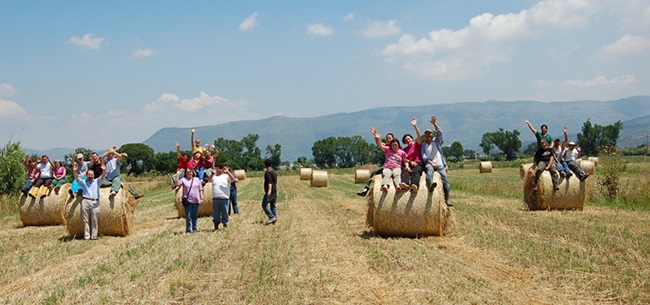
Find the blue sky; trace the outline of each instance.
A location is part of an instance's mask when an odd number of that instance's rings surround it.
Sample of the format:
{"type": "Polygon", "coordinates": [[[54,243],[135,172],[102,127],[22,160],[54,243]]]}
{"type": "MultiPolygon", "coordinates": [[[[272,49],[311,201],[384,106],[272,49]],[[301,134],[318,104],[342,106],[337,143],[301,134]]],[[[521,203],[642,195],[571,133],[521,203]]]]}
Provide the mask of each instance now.
{"type": "Polygon", "coordinates": [[[650,93],[650,0],[464,1],[76,1],[0,1],[0,142],[19,141],[27,148],[82,147],[99,148],[144,141],[161,127],[186,127],[211,125],[232,121],[261,119],[273,116],[308,117],[380,107],[502,100],[572,101],[589,99],[609,100],[650,93]]]}

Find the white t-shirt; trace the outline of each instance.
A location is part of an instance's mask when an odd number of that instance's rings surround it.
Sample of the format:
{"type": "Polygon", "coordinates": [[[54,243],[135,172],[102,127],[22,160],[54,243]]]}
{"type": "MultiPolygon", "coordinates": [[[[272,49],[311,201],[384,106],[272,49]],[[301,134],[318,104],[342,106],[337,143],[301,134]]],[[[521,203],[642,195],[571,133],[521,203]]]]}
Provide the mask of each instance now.
{"type": "Polygon", "coordinates": [[[554,156],[558,162],[562,162],[564,158],[563,157],[565,149],[561,147],[559,148],[553,148],[553,152],[554,156]]]}
{"type": "Polygon", "coordinates": [[[564,161],[567,162],[577,160],[579,154],[578,150],[574,148],[575,149],[567,149],[565,153],[564,161]]]}
{"type": "Polygon", "coordinates": [[[216,174],[212,176],[212,198],[230,198],[230,182],[231,184],[230,177],[224,173],[220,175],[216,175],[216,174]]]}
{"type": "Polygon", "coordinates": [[[39,169],[40,173],[40,178],[53,178],[52,169],[52,167],[50,163],[49,162],[47,163],[41,163],[37,164],[37,168],[39,169]]]}

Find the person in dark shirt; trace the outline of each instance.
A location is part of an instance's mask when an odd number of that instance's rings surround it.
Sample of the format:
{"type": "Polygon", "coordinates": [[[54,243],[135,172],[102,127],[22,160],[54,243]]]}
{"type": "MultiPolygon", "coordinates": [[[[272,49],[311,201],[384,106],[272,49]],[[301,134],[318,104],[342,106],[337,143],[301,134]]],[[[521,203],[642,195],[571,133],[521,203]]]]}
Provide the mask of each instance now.
{"type": "Polygon", "coordinates": [[[274,171],[272,167],[272,162],[270,159],[266,159],[264,162],[266,169],[264,180],[264,195],[262,203],[262,207],[268,217],[266,224],[274,224],[277,220],[277,210],[276,206],[277,192],[277,172],[274,171]]]}
{"type": "Polygon", "coordinates": [[[540,141],[540,147],[535,154],[534,158],[534,162],[537,166],[537,168],[534,181],[535,185],[534,191],[537,191],[540,177],[545,170],[549,170],[550,172],[554,190],[559,190],[558,184],[558,180],[559,176],[557,170],[555,166],[556,161],[553,153],[553,149],[548,147],[547,141],[540,141]]]}

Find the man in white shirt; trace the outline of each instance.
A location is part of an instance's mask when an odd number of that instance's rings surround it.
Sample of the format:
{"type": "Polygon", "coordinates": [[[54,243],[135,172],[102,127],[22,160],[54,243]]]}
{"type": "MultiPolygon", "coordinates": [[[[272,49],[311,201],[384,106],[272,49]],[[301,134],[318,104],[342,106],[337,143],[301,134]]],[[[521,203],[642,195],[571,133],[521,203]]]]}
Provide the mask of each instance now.
{"type": "Polygon", "coordinates": [[[214,229],[218,231],[219,224],[222,223],[225,230],[228,226],[230,187],[231,182],[235,180],[235,178],[229,169],[222,164],[217,164],[214,170],[215,174],[211,176],[212,186],[213,208],[213,217],[214,229]]]}

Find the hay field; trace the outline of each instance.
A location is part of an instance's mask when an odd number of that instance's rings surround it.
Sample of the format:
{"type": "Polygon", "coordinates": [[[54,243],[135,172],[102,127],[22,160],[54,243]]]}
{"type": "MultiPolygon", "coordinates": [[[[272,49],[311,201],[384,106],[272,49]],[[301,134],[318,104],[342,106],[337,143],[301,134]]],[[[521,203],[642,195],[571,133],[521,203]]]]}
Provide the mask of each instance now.
{"type": "Polygon", "coordinates": [[[276,225],[264,226],[265,217],[261,209],[262,177],[254,175],[239,183],[240,214],[232,217],[229,229],[213,232],[211,218],[199,218],[199,233],[184,235],[184,220],[175,218],[174,193],[168,188],[166,176],[160,183],[146,182],[147,194],[136,207],[133,234],[127,237],[102,237],[97,241],[68,240],[64,226],[46,227],[22,227],[18,214],[2,217],[0,226],[0,304],[390,304],[650,304],[650,211],[629,211],[585,204],[584,211],[525,211],[518,168],[495,168],[491,175],[480,175],[475,168],[451,171],[453,209],[457,224],[448,236],[416,239],[374,237],[365,226],[366,199],[354,194],[360,186],[354,183],[354,173],[329,173],[328,188],[309,187],[309,181],[299,180],[299,174],[279,177],[278,221],[276,225]]]}

